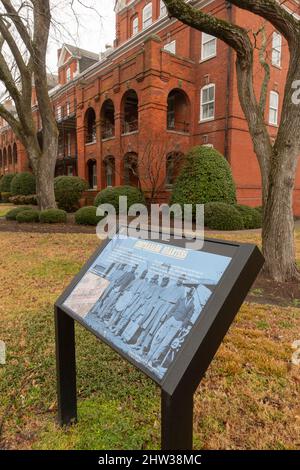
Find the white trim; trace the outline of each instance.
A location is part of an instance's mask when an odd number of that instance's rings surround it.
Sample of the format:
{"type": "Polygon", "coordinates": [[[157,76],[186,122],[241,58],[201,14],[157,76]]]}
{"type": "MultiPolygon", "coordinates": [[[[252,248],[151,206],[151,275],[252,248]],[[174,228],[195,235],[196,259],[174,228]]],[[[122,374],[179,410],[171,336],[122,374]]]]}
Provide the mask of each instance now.
{"type": "Polygon", "coordinates": [[[272,35],[272,60],[272,65],[280,68],[281,67],[282,53],[282,35],[276,31],[274,31],[272,35]],[[278,57],[278,60],[275,59],[278,57]]]}

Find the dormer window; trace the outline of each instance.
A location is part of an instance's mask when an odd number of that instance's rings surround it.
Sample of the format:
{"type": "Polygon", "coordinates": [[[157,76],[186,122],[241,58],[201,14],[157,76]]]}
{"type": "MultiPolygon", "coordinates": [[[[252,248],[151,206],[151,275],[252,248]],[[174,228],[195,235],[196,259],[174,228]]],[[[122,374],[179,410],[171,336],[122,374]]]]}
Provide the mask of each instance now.
{"type": "Polygon", "coordinates": [[[67,67],[66,72],[66,80],[68,83],[71,79],[71,71],[70,67],[67,67]]]}
{"type": "Polygon", "coordinates": [[[148,27],[152,24],[152,3],[150,2],[144,7],[143,12],[143,29],[147,28],[148,27]]]}

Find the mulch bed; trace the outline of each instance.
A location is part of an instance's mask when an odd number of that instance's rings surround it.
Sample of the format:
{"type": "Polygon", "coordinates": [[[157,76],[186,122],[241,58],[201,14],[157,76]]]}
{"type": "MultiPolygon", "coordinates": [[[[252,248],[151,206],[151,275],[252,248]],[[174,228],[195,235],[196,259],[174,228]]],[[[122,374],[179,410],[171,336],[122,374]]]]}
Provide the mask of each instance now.
{"type": "Polygon", "coordinates": [[[72,214],[68,216],[68,223],[64,224],[49,224],[31,223],[27,223],[21,224],[15,221],[8,221],[2,218],[0,220],[0,232],[8,232],[39,233],[75,233],[96,234],[96,227],[79,225],[75,224],[74,220],[74,216],[72,214]]]}

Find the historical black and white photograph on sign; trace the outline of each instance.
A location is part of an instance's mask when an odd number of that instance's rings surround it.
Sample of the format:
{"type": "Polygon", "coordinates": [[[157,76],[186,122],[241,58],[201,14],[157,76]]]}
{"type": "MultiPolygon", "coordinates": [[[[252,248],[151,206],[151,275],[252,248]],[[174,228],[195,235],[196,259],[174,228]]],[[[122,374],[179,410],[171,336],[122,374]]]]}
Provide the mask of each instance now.
{"type": "Polygon", "coordinates": [[[152,372],[158,379],[162,379],[188,335],[230,262],[231,258],[201,251],[197,251],[121,235],[116,235],[108,244],[63,304],[82,319],[84,323],[121,351],[152,372]]]}

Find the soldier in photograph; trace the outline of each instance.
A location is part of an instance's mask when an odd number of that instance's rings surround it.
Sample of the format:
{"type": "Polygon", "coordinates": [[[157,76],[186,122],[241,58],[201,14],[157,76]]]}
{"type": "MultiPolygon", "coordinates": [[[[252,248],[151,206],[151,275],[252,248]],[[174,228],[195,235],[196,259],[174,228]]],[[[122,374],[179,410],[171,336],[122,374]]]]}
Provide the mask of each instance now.
{"type": "Polygon", "coordinates": [[[194,313],[195,307],[193,296],[194,289],[190,288],[186,296],[179,299],[173,307],[169,315],[169,317],[166,321],[160,328],[153,339],[150,350],[147,356],[149,365],[153,367],[157,367],[160,358],[162,354],[166,353],[170,347],[171,343],[180,332],[184,325],[186,325],[190,320],[194,313]]]}

